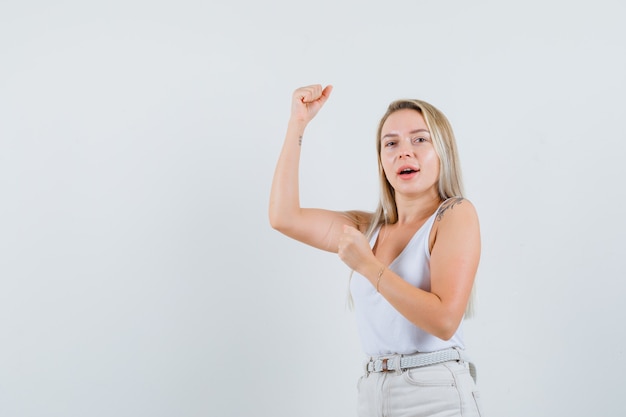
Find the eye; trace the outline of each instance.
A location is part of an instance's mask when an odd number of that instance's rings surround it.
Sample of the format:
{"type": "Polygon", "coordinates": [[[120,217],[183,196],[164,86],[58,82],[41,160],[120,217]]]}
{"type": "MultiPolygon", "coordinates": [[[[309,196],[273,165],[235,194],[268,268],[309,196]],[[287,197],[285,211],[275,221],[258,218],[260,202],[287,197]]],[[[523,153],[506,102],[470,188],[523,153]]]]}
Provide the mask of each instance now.
{"type": "Polygon", "coordinates": [[[384,147],[391,147],[395,145],[396,143],[397,142],[391,140],[389,141],[388,141],[384,143],[384,147]]]}
{"type": "Polygon", "coordinates": [[[420,143],[427,142],[428,140],[427,138],[423,137],[414,137],[412,140],[413,143],[420,143]]]}

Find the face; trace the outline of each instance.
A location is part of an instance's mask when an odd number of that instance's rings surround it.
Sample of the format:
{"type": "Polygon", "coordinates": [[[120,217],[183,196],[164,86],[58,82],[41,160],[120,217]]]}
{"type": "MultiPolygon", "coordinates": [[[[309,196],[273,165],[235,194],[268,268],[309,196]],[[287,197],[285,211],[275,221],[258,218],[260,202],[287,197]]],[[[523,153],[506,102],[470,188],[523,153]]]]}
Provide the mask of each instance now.
{"type": "Polygon", "coordinates": [[[383,124],[381,132],[381,147],[380,158],[387,179],[395,191],[397,197],[404,195],[411,196],[416,196],[433,193],[438,196],[437,188],[440,163],[434,148],[429,130],[423,117],[418,111],[410,109],[402,109],[391,114],[383,124]]]}

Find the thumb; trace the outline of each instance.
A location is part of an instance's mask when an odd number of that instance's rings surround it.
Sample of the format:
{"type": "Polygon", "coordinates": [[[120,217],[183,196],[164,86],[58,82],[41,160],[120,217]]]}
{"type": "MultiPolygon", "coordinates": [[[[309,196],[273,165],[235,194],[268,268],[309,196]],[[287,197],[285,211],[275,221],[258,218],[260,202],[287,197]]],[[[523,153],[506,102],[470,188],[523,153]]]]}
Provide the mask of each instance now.
{"type": "Polygon", "coordinates": [[[333,90],[333,86],[329,84],[323,90],[320,98],[324,101],[325,101],[329,98],[331,93],[333,90]]]}
{"type": "Polygon", "coordinates": [[[318,98],[317,99],[317,103],[318,101],[320,107],[322,107],[328,99],[333,89],[333,85],[327,85],[322,91],[318,98]]]}

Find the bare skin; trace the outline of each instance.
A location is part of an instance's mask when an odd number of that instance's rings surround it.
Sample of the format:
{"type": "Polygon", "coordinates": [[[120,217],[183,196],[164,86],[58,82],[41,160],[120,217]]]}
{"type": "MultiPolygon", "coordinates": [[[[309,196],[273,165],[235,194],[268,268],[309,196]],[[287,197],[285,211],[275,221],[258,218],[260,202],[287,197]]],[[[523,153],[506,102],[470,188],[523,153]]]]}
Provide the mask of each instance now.
{"type": "Polygon", "coordinates": [[[399,219],[397,223],[383,226],[373,249],[363,234],[373,214],[362,211],[343,212],[300,207],[298,173],[302,138],[306,127],[330,97],[332,86],[313,85],[296,89],[292,97],[291,113],[283,146],[276,166],[270,197],[269,214],[271,226],[289,237],[319,249],[336,253],[345,264],[368,279],[399,312],[418,327],[444,340],[453,336],[464,314],[478,266],[480,254],[480,236],[478,219],[474,206],[466,199],[451,199],[445,202],[437,217],[429,238],[431,253],[431,291],[424,291],[409,284],[387,267],[400,253],[415,233],[442,203],[437,192],[439,164],[427,127],[420,113],[413,110],[401,110],[390,115],[383,126],[380,158],[387,178],[395,190],[399,219]],[[403,172],[406,167],[411,167],[412,173],[403,172]]]}

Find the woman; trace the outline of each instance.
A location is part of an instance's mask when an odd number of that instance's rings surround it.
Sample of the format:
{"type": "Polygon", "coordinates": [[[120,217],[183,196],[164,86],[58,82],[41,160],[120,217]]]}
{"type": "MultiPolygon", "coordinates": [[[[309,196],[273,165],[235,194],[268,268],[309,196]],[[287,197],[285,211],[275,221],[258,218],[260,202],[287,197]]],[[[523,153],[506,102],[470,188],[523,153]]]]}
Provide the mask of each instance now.
{"type": "Polygon", "coordinates": [[[390,104],[378,126],[377,147],[381,189],[380,205],[374,213],[359,211],[341,212],[300,207],[298,175],[301,145],[305,128],[329,98],[333,86],[313,85],[296,89],[292,97],[291,114],[284,143],[276,166],[270,197],[269,214],[271,227],[290,237],[319,249],[337,253],[353,272],[350,285],[355,307],[358,330],[367,359],[364,374],[359,381],[358,416],[478,416],[480,412],[473,365],[466,360],[461,325],[469,304],[480,257],[480,234],[478,218],[474,206],[462,196],[462,185],[454,134],[446,117],[432,105],[418,100],[399,100],[390,104]]]}

